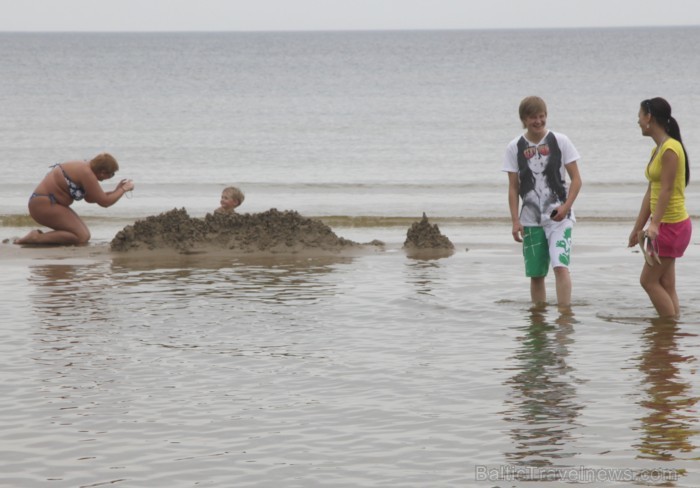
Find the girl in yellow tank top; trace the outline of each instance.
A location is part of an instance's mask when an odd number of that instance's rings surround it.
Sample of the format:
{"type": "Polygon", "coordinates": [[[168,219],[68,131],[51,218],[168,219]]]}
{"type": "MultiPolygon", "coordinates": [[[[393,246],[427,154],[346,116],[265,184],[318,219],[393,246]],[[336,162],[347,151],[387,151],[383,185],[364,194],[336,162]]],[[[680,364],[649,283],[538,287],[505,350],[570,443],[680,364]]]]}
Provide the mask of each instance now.
{"type": "Polygon", "coordinates": [[[692,226],[685,204],[685,188],[690,180],[689,159],[681,138],[678,122],[671,115],[671,106],[666,100],[658,97],[642,101],[638,114],[638,123],[644,136],[651,137],[656,144],[644,174],[649,182],[636,222],[629,238],[629,247],[641,244],[646,260],[639,280],[659,315],[663,317],[676,317],[680,315],[680,306],[676,290],[675,260],[683,255],[690,241],[692,226]]]}
{"type": "Polygon", "coordinates": [[[666,151],[670,151],[675,154],[677,161],[676,172],[669,200],[660,222],[669,223],[674,223],[682,221],[688,218],[688,213],[685,206],[686,168],[686,158],[683,146],[678,140],[668,137],[661,145],[653,150],[652,154],[652,158],[645,171],[645,175],[650,184],[650,207],[652,215],[654,215],[661,190],[662,168],[662,158],[666,151]]]}

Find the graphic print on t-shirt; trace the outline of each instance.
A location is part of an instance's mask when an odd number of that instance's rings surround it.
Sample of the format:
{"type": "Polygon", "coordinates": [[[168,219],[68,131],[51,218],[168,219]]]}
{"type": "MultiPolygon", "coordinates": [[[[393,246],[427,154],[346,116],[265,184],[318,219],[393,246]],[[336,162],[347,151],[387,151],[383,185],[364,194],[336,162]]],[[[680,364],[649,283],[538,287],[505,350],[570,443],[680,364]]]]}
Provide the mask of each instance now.
{"type": "Polygon", "coordinates": [[[522,202],[522,207],[520,217],[521,221],[542,223],[544,217],[549,215],[566,200],[566,188],[561,173],[562,162],[560,149],[554,134],[550,132],[539,145],[533,145],[523,136],[518,140],[517,148],[519,183],[519,191],[522,202]]]}

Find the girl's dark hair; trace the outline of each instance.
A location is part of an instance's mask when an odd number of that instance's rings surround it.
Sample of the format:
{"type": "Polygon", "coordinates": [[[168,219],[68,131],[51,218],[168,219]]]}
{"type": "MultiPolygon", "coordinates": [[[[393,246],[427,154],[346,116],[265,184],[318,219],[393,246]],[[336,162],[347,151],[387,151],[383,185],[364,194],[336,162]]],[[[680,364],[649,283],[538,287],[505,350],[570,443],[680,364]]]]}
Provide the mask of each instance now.
{"type": "Polygon", "coordinates": [[[679,125],[675,119],[671,114],[671,106],[666,100],[660,97],[648,99],[641,102],[641,108],[645,114],[651,115],[670,137],[679,141],[685,154],[685,184],[688,185],[690,177],[689,160],[688,154],[681,137],[679,125]]]}

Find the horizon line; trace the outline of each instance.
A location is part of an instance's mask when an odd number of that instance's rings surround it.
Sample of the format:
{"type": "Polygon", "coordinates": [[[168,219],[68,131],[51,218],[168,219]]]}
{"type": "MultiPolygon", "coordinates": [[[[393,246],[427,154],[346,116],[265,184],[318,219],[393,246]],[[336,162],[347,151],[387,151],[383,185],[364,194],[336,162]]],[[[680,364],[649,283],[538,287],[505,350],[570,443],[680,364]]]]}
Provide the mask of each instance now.
{"type": "Polygon", "coordinates": [[[44,30],[18,29],[0,30],[0,34],[73,34],[77,33],[102,34],[135,34],[139,33],[148,34],[171,33],[312,33],[337,33],[364,32],[436,32],[450,31],[455,32],[474,31],[478,32],[491,31],[541,31],[564,30],[601,30],[624,29],[663,29],[686,28],[700,28],[698,24],[669,24],[667,25],[622,25],[600,26],[572,26],[550,27],[476,27],[454,28],[357,28],[331,29],[250,29],[243,30],[227,29],[146,29],[126,30],[118,29],[96,30],[54,29],[44,30]]]}

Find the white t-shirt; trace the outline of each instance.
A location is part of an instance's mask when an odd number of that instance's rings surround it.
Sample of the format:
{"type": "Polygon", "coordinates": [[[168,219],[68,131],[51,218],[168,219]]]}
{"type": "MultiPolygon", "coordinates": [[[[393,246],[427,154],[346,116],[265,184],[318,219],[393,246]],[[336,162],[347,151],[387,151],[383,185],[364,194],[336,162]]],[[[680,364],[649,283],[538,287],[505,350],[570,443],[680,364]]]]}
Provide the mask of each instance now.
{"type": "MultiPolygon", "coordinates": [[[[506,149],[502,170],[508,172],[518,173],[520,185],[520,195],[522,202],[520,221],[523,226],[540,226],[549,222],[552,211],[564,203],[568,192],[568,187],[565,165],[578,161],[580,157],[579,153],[566,135],[552,131],[548,131],[544,138],[536,144],[527,140],[524,135],[517,137],[510,142],[506,149]]],[[[567,217],[575,221],[573,209],[567,217]]]]}

